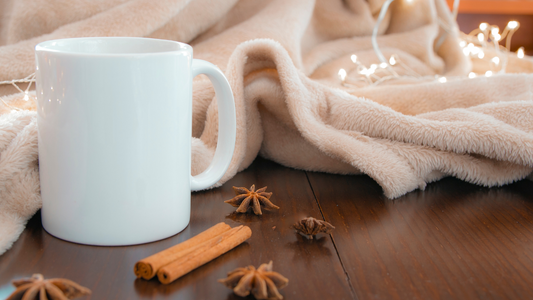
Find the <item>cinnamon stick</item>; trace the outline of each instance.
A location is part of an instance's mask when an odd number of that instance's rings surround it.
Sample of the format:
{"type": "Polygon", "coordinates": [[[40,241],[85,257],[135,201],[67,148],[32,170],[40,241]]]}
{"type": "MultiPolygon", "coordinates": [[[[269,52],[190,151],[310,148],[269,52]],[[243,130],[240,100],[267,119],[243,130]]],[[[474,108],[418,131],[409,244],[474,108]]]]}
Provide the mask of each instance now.
{"type": "Polygon", "coordinates": [[[205,242],[225,232],[229,231],[231,227],[223,222],[221,222],[201,233],[181,243],[143,259],[137,262],[134,267],[134,273],[139,278],[141,277],[148,280],[154,277],[162,267],[194,251],[205,242]]]}
{"type": "Polygon", "coordinates": [[[241,225],[221,234],[204,243],[201,247],[197,248],[194,253],[186,256],[174,261],[160,269],[157,273],[159,281],[164,284],[168,284],[182,276],[212,260],[234,248],[246,240],[251,237],[252,233],[250,227],[241,225]]]}

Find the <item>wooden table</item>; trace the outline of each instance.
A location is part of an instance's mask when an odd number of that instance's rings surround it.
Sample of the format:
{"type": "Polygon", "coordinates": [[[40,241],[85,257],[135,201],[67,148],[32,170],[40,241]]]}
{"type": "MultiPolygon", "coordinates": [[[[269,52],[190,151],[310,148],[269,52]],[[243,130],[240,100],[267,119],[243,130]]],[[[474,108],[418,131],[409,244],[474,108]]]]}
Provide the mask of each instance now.
{"type": "Polygon", "coordinates": [[[71,279],[91,289],[93,294],[85,299],[241,299],[216,281],[234,268],[274,261],[274,269],[289,278],[290,284],[281,292],[286,299],[521,299],[533,297],[533,183],[525,180],[505,187],[488,189],[448,178],[429,185],[425,191],[415,191],[393,201],[384,198],[381,188],[368,176],[346,176],[306,172],[290,169],[259,158],[247,169],[220,188],[193,194],[191,224],[180,234],[158,242],[128,247],[98,247],[79,245],[56,239],[42,229],[39,212],[29,221],[28,226],[14,246],[0,258],[0,296],[13,291],[9,283],[13,278],[28,277],[33,273],[42,273],[46,277],[62,277],[71,279]],[[138,260],[182,241],[221,221],[232,225],[245,224],[251,227],[253,235],[249,241],[169,285],[161,285],[156,280],[144,281],[133,276],[133,265],[138,260]],[[234,208],[222,202],[233,197],[232,186],[266,186],[273,192],[272,201],[282,208],[276,212],[266,212],[262,216],[234,214],[234,208]],[[306,216],[324,219],[337,227],[332,235],[306,241],[289,226],[306,216]]]}

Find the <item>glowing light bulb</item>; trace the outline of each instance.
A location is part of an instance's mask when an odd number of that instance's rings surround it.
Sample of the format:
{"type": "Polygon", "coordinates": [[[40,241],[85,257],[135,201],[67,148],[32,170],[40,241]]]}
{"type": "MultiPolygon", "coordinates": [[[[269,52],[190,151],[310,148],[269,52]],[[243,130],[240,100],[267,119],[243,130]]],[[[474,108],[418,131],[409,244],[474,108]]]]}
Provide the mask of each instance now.
{"type": "Polygon", "coordinates": [[[515,28],[519,27],[519,23],[516,21],[509,21],[507,25],[508,28],[513,29],[517,29],[515,28]]]}
{"type": "Polygon", "coordinates": [[[397,62],[394,56],[391,56],[389,62],[391,66],[394,66],[397,62]]]}
{"type": "Polygon", "coordinates": [[[446,77],[441,77],[437,80],[441,83],[445,83],[447,81],[446,77]]]}
{"type": "Polygon", "coordinates": [[[459,43],[460,47],[464,48],[466,45],[466,41],[462,41],[459,43]]]}
{"type": "Polygon", "coordinates": [[[475,47],[473,43],[468,43],[468,44],[464,49],[463,47],[463,52],[465,56],[468,56],[470,53],[477,54],[479,50],[475,50],[478,48],[476,47],[475,47]]]}
{"type": "Polygon", "coordinates": [[[485,76],[488,77],[492,76],[493,74],[493,72],[489,70],[490,71],[486,71],[485,76]]]}
{"type": "Polygon", "coordinates": [[[493,27],[491,30],[491,34],[494,35],[500,34],[499,33],[499,28],[497,27],[493,27]]]}
{"type": "Polygon", "coordinates": [[[482,51],[481,50],[478,54],[478,58],[481,59],[485,58],[484,57],[484,52],[482,51]]]}
{"type": "Polygon", "coordinates": [[[476,73],[472,72],[470,72],[468,76],[470,78],[475,78],[476,77],[476,73]]]}
{"type": "Polygon", "coordinates": [[[498,65],[500,62],[500,58],[498,57],[494,57],[490,60],[496,65],[498,65]]]}
{"type": "Polygon", "coordinates": [[[359,71],[360,74],[368,76],[370,74],[370,70],[364,67],[359,71]]]}
{"type": "Polygon", "coordinates": [[[371,74],[373,74],[377,68],[379,66],[376,64],[372,64],[369,69],[371,74]]]}
{"type": "Polygon", "coordinates": [[[500,41],[501,37],[501,35],[499,34],[493,34],[493,37],[494,41],[500,41]]]}
{"type": "Polygon", "coordinates": [[[23,98],[24,101],[28,101],[29,99],[28,93],[29,92],[25,91],[25,94],[23,98]]]}
{"type": "Polygon", "coordinates": [[[351,59],[353,63],[356,63],[357,61],[357,55],[353,54],[352,56],[351,54],[351,59]]]}
{"type": "Polygon", "coordinates": [[[485,39],[485,35],[483,33],[479,33],[477,36],[477,37],[479,41],[479,42],[483,42],[485,39]]]}
{"type": "Polygon", "coordinates": [[[340,69],[338,73],[338,75],[342,82],[344,82],[347,74],[346,70],[342,69],[340,69]]]}
{"type": "Polygon", "coordinates": [[[524,52],[524,48],[522,47],[520,47],[517,51],[517,57],[521,59],[524,58],[525,54],[524,52]]]}
{"type": "Polygon", "coordinates": [[[380,67],[380,68],[384,69],[387,68],[388,64],[384,62],[379,65],[380,67]]]}
{"type": "Polygon", "coordinates": [[[483,22],[483,24],[482,22],[479,26],[479,28],[481,31],[485,31],[488,27],[488,23],[483,22]]]}

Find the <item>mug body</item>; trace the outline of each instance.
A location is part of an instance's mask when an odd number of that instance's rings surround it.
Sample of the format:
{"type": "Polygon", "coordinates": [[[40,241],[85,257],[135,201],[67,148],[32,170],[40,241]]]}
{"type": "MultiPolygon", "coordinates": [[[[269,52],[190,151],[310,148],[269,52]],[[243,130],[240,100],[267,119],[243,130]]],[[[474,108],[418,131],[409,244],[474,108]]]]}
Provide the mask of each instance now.
{"type": "Polygon", "coordinates": [[[42,202],[42,223],[46,231],[59,238],[74,242],[95,245],[127,245],[149,242],[172,236],[188,226],[190,215],[190,157],[192,101],[192,48],[188,45],[172,41],[141,38],[114,38],[79,38],[47,41],[36,46],[36,92],[37,96],[39,161],[42,202]]]}

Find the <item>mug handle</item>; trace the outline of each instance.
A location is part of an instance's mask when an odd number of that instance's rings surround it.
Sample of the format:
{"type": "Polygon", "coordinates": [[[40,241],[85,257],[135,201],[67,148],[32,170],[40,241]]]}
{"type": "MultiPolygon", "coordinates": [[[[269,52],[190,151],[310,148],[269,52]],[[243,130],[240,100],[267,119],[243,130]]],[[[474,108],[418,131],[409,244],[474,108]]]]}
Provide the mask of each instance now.
{"type": "Polygon", "coordinates": [[[214,87],[217,98],[219,124],[217,146],[213,159],[209,166],[202,173],[195,176],[191,176],[191,191],[201,190],[209,187],[216,183],[224,175],[230,164],[234,152],[236,137],[236,116],[234,100],[232,91],[228,81],[220,69],[211,63],[198,59],[193,59],[192,66],[192,72],[193,78],[200,74],[205,74],[210,80],[214,87]]]}

